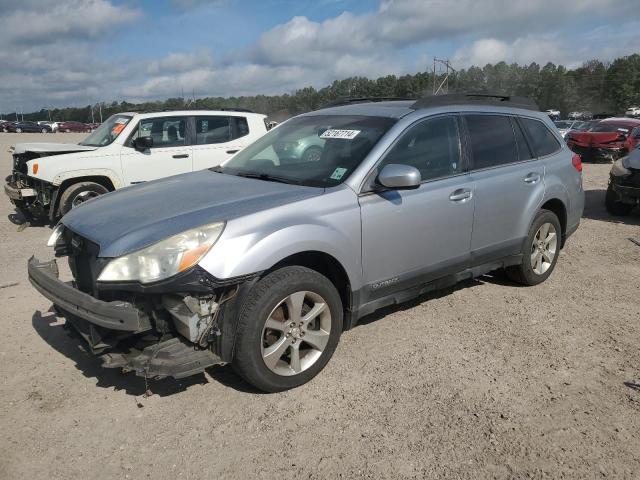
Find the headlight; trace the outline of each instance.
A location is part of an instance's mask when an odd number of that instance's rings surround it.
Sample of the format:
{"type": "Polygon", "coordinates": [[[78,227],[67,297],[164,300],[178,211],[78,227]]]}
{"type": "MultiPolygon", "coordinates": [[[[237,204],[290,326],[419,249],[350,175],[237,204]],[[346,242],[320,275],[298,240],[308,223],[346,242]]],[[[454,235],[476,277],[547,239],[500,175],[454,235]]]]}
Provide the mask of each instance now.
{"type": "Polygon", "coordinates": [[[54,228],[54,229],[52,233],[47,242],[47,246],[50,247],[54,247],[57,241],[61,235],[64,229],[64,225],[60,223],[54,228]]]}
{"type": "Polygon", "coordinates": [[[170,277],[191,267],[199,262],[215,243],[223,231],[225,223],[221,222],[186,231],[168,238],[143,249],[115,259],[109,262],[100,275],[97,281],[139,281],[143,283],[149,283],[170,277]]]}
{"type": "Polygon", "coordinates": [[[610,171],[611,175],[618,177],[624,177],[630,175],[631,171],[625,167],[624,162],[625,157],[623,157],[614,162],[610,171]]]}

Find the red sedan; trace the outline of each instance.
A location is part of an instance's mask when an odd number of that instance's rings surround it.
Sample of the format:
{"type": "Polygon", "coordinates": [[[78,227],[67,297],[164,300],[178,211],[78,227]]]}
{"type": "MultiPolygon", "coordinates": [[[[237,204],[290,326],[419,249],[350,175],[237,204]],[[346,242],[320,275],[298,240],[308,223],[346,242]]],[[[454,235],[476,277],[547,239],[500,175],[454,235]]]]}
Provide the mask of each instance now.
{"type": "Polygon", "coordinates": [[[91,132],[91,127],[84,123],[73,121],[67,121],[59,124],[58,131],[61,132],[91,132]]]}
{"type": "Polygon", "coordinates": [[[622,157],[635,148],[640,141],[640,120],[631,118],[608,118],[597,123],[586,132],[572,131],[568,133],[567,143],[571,150],[581,155],[583,161],[614,161],[622,157]]]}

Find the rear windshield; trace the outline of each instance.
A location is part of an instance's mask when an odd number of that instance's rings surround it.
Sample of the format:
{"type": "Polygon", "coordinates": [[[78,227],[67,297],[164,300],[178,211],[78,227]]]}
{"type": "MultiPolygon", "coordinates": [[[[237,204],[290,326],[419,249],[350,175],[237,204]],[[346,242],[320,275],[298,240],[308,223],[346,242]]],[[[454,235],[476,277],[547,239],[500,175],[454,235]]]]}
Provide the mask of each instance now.
{"type": "Polygon", "coordinates": [[[259,178],[263,180],[321,187],[333,186],[342,183],[360,164],[373,147],[397,120],[392,118],[343,115],[310,115],[292,119],[274,128],[254,143],[214,170],[226,174],[259,178]]]}
{"type": "Polygon", "coordinates": [[[631,127],[624,125],[613,123],[604,123],[602,122],[592,127],[590,131],[595,132],[616,132],[621,133],[626,135],[631,131],[631,127]]]}

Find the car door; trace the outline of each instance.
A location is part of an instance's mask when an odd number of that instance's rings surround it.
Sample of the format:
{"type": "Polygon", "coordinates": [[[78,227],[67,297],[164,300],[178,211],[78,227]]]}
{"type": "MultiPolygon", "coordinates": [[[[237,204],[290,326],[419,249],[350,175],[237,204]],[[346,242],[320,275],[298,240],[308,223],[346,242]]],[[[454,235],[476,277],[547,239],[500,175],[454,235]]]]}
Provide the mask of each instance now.
{"type": "Polygon", "coordinates": [[[527,235],[532,213],[536,211],[544,195],[544,167],[541,161],[534,157],[531,147],[525,137],[520,124],[513,118],[506,115],[477,113],[464,115],[472,163],[471,175],[475,188],[475,207],[471,247],[473,264],[478,265],[507,256],[520,253],[524,239],[527,235]]]}
{"type": "Polygon", "coordinates": [[[195,139],[193,147],[193,169],[198,170],[209,168],[221,164],[243,148],[244,144],[241,138],[249,135],[249,129],[246,117],[221,115],[203,115],[194,117],[195,133],[195,139]]]}
{"type": "Polygon", "coordinates": [[[465,269],[468,265],[474,204],[473,184],[468,173],[464,171],[459,122],[455,115],[445,115],[422,120],[405,131],[382,159],[375,172],[379,172],[386,164],[405,164],[417,168],[423,177],[419,188],[407,190],[394,190],[366,187],[359,197],[362,227],[362,265],[365,284],[364,302],[465,269]]]}
{"type": "Polygon", "coordinates": [[[121,164],[126,184],[134,184],[192,171],[192,147],[189,139],[188,116],[162,116],[160,117],[141,119],[133,132],[121,150],[121,164]],[[139,137],[151,137],[153,141],[153,146],[143,151],[135,150],[133,141],[139,137]]]}

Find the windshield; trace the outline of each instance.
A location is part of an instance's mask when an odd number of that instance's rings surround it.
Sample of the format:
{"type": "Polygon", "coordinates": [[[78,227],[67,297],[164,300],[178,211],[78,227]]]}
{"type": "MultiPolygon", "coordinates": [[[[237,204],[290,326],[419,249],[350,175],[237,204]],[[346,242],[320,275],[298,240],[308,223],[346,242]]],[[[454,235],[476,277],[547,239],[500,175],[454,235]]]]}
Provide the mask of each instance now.
{"type": "Polygon", "coordinates": [[[625,125],[618,124],[612,123],[602,123],[602,122],[590,129],[591,132],[617,132],[622,134],[627,135],[631,129],[631,128],[625,125]]]}
{"type": "Polygon", "coordinates": [[[338,115],[311,115],[292,119],[278,126],[219,167],[213,170],[227,174],[254,177],[269,180],[310,186],[325,187],[337,185],[346,180],[380,139],[397,120],[393,118],[338,115]]]}
{"type": "Polygon", "coordinates": [[[119,135],[124,129],[132,117],[125,115],[117,114],[111,116],[92,133],[79,144],[79,145],[100,147],[111,144],[119,135]]]}
{"type": "Polygon", "coordinates": [[[570,128],[573,122],[567,121],[557,121],[555,122],[554,122],[557,128],[562,129],[570,128]]]}

